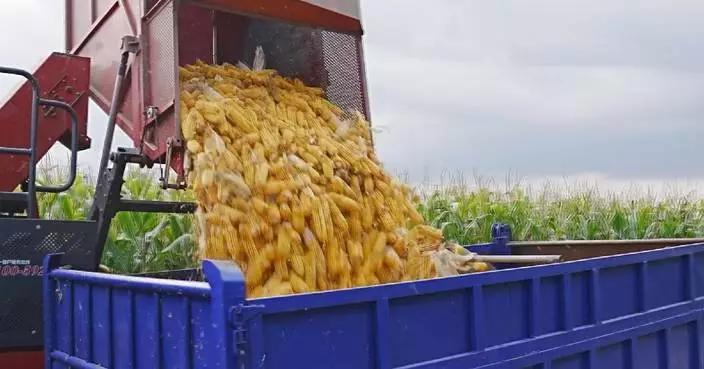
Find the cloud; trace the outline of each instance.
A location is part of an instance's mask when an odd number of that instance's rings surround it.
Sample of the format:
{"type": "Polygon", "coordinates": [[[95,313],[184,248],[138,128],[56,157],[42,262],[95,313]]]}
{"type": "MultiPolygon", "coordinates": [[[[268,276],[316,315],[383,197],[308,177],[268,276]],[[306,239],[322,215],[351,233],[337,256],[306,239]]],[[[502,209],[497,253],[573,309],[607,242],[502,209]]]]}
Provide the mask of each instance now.
{"type": "Polygon", "coordinates": [[[376,137],[377,148],[384,163],[417,179],[444,169],[501,173],[513,170],[529,176],[570,175],[595,171],[611,177],[640,178],[667,178],[699,175],[697,136],[702,132],[704,84],[704,51],[695,46],[704,36],[704,26],[696,17],[704,11],[701,1],[509,1],[437,1],[431,8],[425,3],[400,1],[363,2],[363,20],[367,33],[365,45],[373,124],[384,128],[376,137]]]}
{"type": "MultiPolygon", "coordinates": [[[[52,51],[63,51],[64,42],[63,21],[63,2],[36,0],[8,1],[3,3],[3,8],[0,14],[0,45],[3,49],[1,63],[5,66],[12,66],[30,69],[37,65],[52,51]]],[[[5,91],[6,83],[2,83],[3,79],[0,83],[0,91],[5,91]]]]}
{"type": "MultiPolygon", "coordinates": [[[[406,172],[416,179],[448,169],[502,175],[511,170],[530,177],[573,175],[592,172],[611,178],[666,178],[700,176],[699,137],[703,137],[704,51],[699,45],[704,37],[703,2],[699,0],[626,0],[604,1],[570,0],[496,0],[437,0],[431,3],[414,0],[362,0],[362,17],[366,32],[365,53],[373,124],[382,130],[374,136],[381,159],[393,170],[406,172]]],[[[7,3],[0,14],[0,45],[5,51],[1,64],[31,69],[52,51],[63,50],[63,3],[58,1],[26,0],[7,3]]],[[[91,104],[89,127],[94,147],[78,156],[87,166],[97,163],[106,123],[105,113],[91,104]]],[[[7,93],[18,80],[0,78],[0,97],[7,93]]],[[[129,146],[132,142],[119,131],[114,145],[129,146]]],[[[67,152],[59,146],[54,153],[67,152]]]]}
{"type": "Polygon", "coordinates": [[[475,0],[437,0],[430,8],[426,2],[397,0],[380,2],[363,1],[363,17],[369,45],[381,45],[386,49],[422,58],[434,55],[469,63],[478,61],[491,64],[553,65],[606,64],[654,66],[667,68],[687,66],[701,70],[702,51],[696,46],[704,35],[704,28],[699,25],[698,16],[704,9],[704,3],[696,0],[628,0],[606,1],[570,0],[559,1],[549,0],[522,1],[518,0],[483,1],[475,0]]]}

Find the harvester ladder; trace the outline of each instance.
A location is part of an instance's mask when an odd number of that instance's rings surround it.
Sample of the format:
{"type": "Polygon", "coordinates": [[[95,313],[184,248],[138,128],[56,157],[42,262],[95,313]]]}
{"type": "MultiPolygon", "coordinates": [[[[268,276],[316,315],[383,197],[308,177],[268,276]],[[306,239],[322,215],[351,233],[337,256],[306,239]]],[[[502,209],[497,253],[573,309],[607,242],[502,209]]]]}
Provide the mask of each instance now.
{"type": "Polygon", "coordinates": [[[76,176],[78,144],[78,117],[71,105],[61,101],[41,98],[39,84],[36,78],[29,72],[21,69],[0,67],[0,74],[16,75],[23,77],[30,82],[32,90],[30,133],[29,147],[0,147],[0,154],[30,156],[27,181],[22,187],[23,192],[0,192],[0,213],[6,212],[12,215],[19,213],[26,209],[28,218],[38,218],[37,192],[58,193],[68,190],[74,183],[76,176]],[[71,145],[70,170],[67,182],[58,186],[45,186],[36,184],[38,115],[40,106],[52,107],[65,110],[71,118],[71,145]]]}

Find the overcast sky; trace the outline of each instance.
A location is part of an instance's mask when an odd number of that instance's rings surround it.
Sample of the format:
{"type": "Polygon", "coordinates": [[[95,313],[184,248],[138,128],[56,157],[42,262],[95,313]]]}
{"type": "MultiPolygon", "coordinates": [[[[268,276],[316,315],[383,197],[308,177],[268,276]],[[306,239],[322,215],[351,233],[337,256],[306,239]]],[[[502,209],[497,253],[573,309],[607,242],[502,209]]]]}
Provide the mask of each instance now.
{"type": "MultiPolygon", "coordinates": [[[[390,170],[409,173],[412,179],[435,179],[442,170],[498,176],[511,172],[531,178],[589,175],[614,180],[667,180],[704,177],[704,166],[700,149],[704,131],[704,22],[704,0],[530,0],[495,0],[491,1],[445,0],[424,1],[408,0],[362,0],[368,81],[373,124],[382,130],[376,134],[377,151],[390,170]]],[[[0,14],[0,64],[30,69],[52,50],[63,50],[63,1],[48,0],[3,1],[3,10],[0,14]]],[[[103,137],[104,116],[93,105],[89,125],[95,149],[80,155],[83,163],[94,161],[103,137]]],[[[0,95],[4,95],[16,81],[0,78],[0,95]]],[[[117,143],[130,145],[122,134],[117,143]]]]}

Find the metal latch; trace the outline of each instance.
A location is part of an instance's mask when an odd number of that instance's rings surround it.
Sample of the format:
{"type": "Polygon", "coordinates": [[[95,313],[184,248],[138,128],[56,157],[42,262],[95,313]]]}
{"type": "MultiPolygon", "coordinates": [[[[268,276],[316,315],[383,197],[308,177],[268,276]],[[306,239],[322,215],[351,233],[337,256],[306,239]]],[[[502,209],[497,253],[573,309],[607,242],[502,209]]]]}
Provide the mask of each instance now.
{"type": "Polygon", "coordinates": [[[245,305],[241,304],[230,309],[230,320],[234,327],[234,343],[236,352],[241,356],[245,356],[247,353],[247,346],[249,339],[248,334],[250,321],[254,319],[262,313],[264,306],[262,305],[245,305]]]}

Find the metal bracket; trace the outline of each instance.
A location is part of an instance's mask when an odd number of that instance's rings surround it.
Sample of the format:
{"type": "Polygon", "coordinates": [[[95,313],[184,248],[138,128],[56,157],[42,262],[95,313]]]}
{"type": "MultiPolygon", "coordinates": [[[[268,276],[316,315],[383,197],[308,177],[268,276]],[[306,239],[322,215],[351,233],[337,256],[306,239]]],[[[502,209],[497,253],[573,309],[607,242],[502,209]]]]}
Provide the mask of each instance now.
{"type": "Polygon", "coordinates": [[[122,42],[121,47],[121,52],[125,52],[135,54],[139,51],[140,47],[140,42],[139,37],[128,35],[122,37],[121,42],[122,42]]]}
{"type": "Polygon", "coordinates": [[[177,178],[177,183],[171,183],[169,182],[171,163],[171,159],[173,155],[175,148],[182,148],[183,144],[182,140],[174,137],[169,137],[167,140],[167,149],[165,155],[165,171],[160,179],[161,185],[163,189],[184,189],[186,186],[182,178],[177,178]]]}
{"type": "Polygon", "coordinates": [[[154,106],[147,106],[145,109],[145,114],[147,121],[149,121],[153,119],[156,119],[158,114],[158,107],[154,106]]]}
{"type": "MultiPolygon", "coordinates": [[[[166,146],[166,150],[164,162],[165,166],[164,171],[159,179],[160,184],[162,189],[182,189],[186,188],[185,182],[182,178],[178,178],[176,183],[169,183],[171,160],[174,153],[174,149],[178,149],[183,148],[183,142],[179,137],[167,137],[166,146]]],[[[152,136],[158,124],[159,108],[151,105],[145,108],[144,114],[147,124],[144,130],[141,145],[144,145],[147,141],[151,141],[152,136]],[[148,134],[151,137],[147,137],[148,134]]]]}
{"type": "MultiPolygon", "coordinates": [[[[68,80],[68,76],[64,75],[60,80],[45,93],[43,98],[53,100],[66,102],[72,107],[85,95],[85,91],[80,91],[73,87],[68,80]],[[69,101],[64,99],[58,92],[62,90],[70,96],[71,95],[76,96],[69,101]]],[[[41,106],[45,118],[56,115],[56,108],[52,106],[41,106]]]]}
{"type": "Polygon", "coordinates": [[[265,305],[249,305],[239,304],[241,305],[234,306],[230,308],[230,313],[231,321],[235,326],[240,325],[246,324],[253,319],[260,315],[263,311],[265,305]]]}
{"type": "Polygon", "coordinates": [[[248,326],[249,322],[257,317],[263,312],[264,306],[262,305],[247,305],[239,304],[241,305],[234,306],[230,308],[230,312],[231,322],[234,326],[234,339],[235,349],[237,350],[238,354],[243,356],[247,353],[248,334],[249,328],[248,326]]]}
{"type": "Polygon", "coordinates": [[[57,302],[61,303],[63,300],[63,292],[60,287],[57,286],[54,292],[57,298],[57,302]]]}

